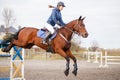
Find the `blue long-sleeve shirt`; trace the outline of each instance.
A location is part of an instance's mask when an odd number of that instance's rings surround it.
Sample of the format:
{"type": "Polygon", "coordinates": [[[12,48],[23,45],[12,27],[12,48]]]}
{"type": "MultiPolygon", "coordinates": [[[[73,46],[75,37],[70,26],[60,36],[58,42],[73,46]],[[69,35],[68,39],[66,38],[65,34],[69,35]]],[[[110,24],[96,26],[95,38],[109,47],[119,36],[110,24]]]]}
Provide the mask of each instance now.
{"type": "Polygon", "coordinates": [[[53,26],[55,26],[55,24],[58,24],[59,26],[63,26],[67,25],[63,22],[61,13],[59,9],[55,8],[52,10],[52,12],[49,18],[48,17],[47,23],[53,26]]]}

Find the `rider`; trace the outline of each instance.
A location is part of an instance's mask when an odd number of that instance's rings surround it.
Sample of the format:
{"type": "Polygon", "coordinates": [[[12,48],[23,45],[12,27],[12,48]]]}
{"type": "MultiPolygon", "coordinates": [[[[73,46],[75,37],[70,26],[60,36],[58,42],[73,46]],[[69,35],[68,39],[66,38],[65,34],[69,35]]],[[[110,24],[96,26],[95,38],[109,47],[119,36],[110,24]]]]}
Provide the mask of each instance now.
{"type": "Polygon", "coordinates": [[[42,43],[45,44],[46,44],[46,40],[48,39],[50,35],[54,33],[54,30],[56,30],[56,26],[55,28],[56,24],[60,26],[61,27],[65,26],[66,24],[63,22],[61,12],[65,6],[63,2],[58,2],[57,5],[58,6],[53,8],[55,9],[53,9],[51,14],[47,21],[46,27],[50,32],[47,33],[45,38],[43,39],[42,43]]]}

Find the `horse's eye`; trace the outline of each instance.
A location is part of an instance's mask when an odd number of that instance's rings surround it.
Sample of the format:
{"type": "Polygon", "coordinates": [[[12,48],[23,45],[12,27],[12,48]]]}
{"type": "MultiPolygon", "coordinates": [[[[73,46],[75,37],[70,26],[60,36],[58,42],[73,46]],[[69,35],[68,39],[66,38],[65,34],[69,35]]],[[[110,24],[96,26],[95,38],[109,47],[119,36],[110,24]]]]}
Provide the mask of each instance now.
{"type": "Polygon", "coordinates": [[[82,24],[80,26],[84,27],[86,25],[82,24]]]}
{"type": "Polygon", "coordinates": [[[82,24],[79,26],[84,26],[82,24]]]}

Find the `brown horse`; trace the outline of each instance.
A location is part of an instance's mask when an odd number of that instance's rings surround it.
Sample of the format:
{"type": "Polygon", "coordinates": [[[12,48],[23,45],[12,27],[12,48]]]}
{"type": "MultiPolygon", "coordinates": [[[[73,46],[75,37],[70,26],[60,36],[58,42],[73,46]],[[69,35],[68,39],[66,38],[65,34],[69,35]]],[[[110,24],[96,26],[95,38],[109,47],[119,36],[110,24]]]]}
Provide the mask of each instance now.
{"type": "MultiPolygon", "coordinates": [[[[59,54],[60,55],[65,58],[67,62],[66,65],[66,70],[64,72],[66,76],[70,73],[69,72],[70,67],[69,69],[70,57],[74,62],[74,69],[72,73],[75,75],[77,75],[77,61],[75,57],[71,52],[70,48],[71,44],[70,46],[71,43],[70,43],[72,36],[73,33],[75,33],[82,36],[83,38],[87,38],[88,34],[84,24],[83,21],[86,18],[82,18],[80,15],[79,19],[74,20],[67,24],[65,24],[67,25],[63,27],[58,30],[58,33],[56,37],[51,41],[51,45],[55,53],[59,54]]],[[[27,27],[26,27],[24,28],[23,28],[20,30],[19,31],[15,36],[11,38],[10,43],[7,47],[3,49],[4,52],[8,52],[13,46],[18,46],[24,48],[30,48],[34,45],[35,45],[43,49],[47,50],[49,46],[44,44],[40,43],[42,40],[43,39],[39,37],[38,38],[37,33],[39,29],[27,27]]]]}

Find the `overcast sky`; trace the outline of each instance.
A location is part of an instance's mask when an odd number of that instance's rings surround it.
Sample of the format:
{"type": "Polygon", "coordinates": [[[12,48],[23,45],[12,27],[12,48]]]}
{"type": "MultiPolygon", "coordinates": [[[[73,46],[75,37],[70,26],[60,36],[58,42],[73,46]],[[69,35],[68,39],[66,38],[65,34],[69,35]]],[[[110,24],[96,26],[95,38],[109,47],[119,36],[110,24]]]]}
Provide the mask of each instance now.
{"type": "Polygon", "coordinates": [[[84,39],[80,38],[83,46],[88,47],[90,46],[92,41],[97,41],[99,45],[99,47],[108,48],[120,48],[120,0],[0,0],[0,24],[4,24],[2,14],[3,8],[11,8],[14,12],[14,16],[16,19],[16,25],[27,26],[39,28],[43,27],[45,23],[50,15],[51,11],[48,7],[49,4],[56,6],[57,2],[62,1],[64,2],[66,6],[62,12],[63,19],[65,23],[67,23],[75,19],[79,18],[80,15],[85,16],[86,18],[84,22],[86,26],[87,31],[88,29],[89,37],[86,39],[84,39]]]}

